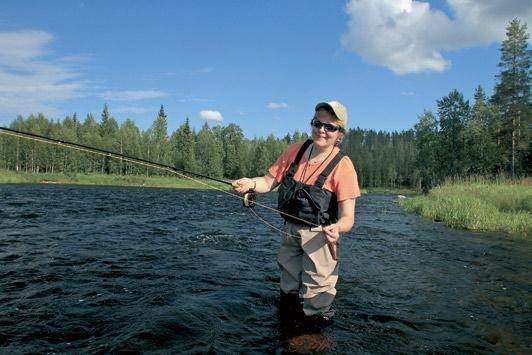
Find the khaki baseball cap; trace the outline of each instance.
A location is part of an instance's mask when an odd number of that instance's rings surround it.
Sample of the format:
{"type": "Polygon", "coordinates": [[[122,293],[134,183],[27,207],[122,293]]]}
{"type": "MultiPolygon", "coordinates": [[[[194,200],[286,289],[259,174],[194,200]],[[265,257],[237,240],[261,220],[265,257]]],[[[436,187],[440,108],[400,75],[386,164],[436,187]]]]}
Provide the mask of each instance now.
{"type": "Polygon", "coordinates": [[[342,122],[345,128],[347,126],[348,116],[346,107],[343,105],[338,101],[331,101],[329,102],[322,102],[317,104],[315,108],[315,112],[316,111],[321,108],[325,108],[326,109],[335,115],[338,120],[342,121],[342,122]]]}

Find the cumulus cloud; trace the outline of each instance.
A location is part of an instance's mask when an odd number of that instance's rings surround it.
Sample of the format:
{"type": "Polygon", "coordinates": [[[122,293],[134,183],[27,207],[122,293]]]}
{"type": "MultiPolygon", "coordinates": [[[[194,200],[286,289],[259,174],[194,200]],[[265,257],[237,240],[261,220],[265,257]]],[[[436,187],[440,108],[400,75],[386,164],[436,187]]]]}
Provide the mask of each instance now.
{"type": "Polygon", "coordinates": [[[107,91],[103,92],[100,96],[106,100],[123,101],[133,101],[137,100],[150,99],[162,97],[167,95],[165,92],[157,90],[126,90],[124,91],[107,91]]]}
{"type": "Polygon", "coordinates": [[[285,109],[289,107],[288,104],[284,103],[279,103],[271,102],[267,104],[267,108],[272,110],[281,109],[285,109]]]}
{"type": "Polygon", "coordinates": [[[12,114],[26,114],[40,112],[50,115],[58,114],[61,110],[56,106],[57,102],[81,96],[82,89],[86,86],[83,82],[75,79],[80,75],[71,68],[76,61],[71,57],[60,58],[53,60],[48,58],[47,46],[53,41],[54,37],[48,32],[27,30],[24,31],[0,32],[0,112],[12,114]]]}
{"type": "Polygon", "coordinates": [[[427,1],[405,0],[350,0],[346,7],[346,11],[349,16],[348,29],[341,39],[342,44],[347,50],[354,51],[369,63],[385,66],[397,74],[403,74],[430,71],[440,72],[449,68],[451,64],[443,55],[445,51],[490,44],[505,39],[505,28],[515,16],[532,26],[532,8],[528,0],[447,0],[447,4],[453,16],[449,16],[440,10],[432,9],[427,1]]]}
{"type": "Polygon", "coordinates": [[[199,114],[200,118],[204,120],[209,121],[221,122],[223,119],[222,115],[219,111],[207,110],[201,110],[199,114]]]}

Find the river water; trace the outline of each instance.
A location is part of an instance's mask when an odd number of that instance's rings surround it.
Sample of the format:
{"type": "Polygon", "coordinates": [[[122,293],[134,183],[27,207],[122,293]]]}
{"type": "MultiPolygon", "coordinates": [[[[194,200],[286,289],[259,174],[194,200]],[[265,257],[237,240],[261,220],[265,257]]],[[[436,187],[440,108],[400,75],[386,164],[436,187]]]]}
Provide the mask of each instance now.
{"type": "MultiPolygon", "coordinates": [[[[216,191],[47,185],[0,185],[0,353],[111,353],[122,352],[223,354],[238,353],[284,353],[294,350],[277,314],[279,274],[275,260],[280,237],[277,232],[261,222],[234,198],[216,191]]],[[[495,234],[455,231],[404,212],[395,202],[393,195],[367,194],[357,200],[357,226],[342,238],[340,249],[340,275],[334,323],[315,336],[325,345],[320,351],[333,354],[451,353],[532,353],[532,243],[495,234]]],[[[279,225],[282,220],[273,211],[258,207],[254,210],[264,219],[279,225]]],[[[275,206],[275,194],[259,195],[259,203],[275,206]]]]}

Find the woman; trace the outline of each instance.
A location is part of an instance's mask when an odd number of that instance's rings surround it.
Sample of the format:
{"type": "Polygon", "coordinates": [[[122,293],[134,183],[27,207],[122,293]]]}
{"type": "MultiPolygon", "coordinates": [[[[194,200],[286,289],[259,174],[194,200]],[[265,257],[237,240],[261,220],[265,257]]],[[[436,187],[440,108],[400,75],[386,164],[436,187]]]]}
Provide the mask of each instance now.
{"type": "Polygon", "coordinates": [[[311,140],[296,143],[288,147],[270,168],[265,176],[252,178],[242,178],[234,181],[233,185],[236,191],[243,193],[253,190],[259,193],[268,192],[279,186],[279,200],[278,207],[285,220],[283,238],[277,259],[281,272],[280,286],[281,290],[280,311],[288,310],[302,298],[304,315],[327,321],[334,315],[331,306],[336,294],[336,285],[338,278],[338,263],[336,255],[336,247],[342,233],[346,233],[353,227],[355,219],[355,202],[360,193],[355,169],[350,159],[337,148],[347,129],[347,109],[337,101],[319,103],[315,108],[315,114],[311,121],[312,131],[311,140]]]}

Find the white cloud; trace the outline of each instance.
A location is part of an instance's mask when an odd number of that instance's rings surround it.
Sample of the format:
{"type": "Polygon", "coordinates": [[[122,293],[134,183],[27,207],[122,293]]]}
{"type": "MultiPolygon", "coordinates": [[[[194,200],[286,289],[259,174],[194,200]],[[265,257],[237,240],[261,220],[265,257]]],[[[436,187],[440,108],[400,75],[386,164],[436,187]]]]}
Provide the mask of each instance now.
{"type": "Polygon", "coordinates": [[[342,37],[341,41],[344,48],[356,52],[369,63],[385,66],[397,74],[403,74],[427,71],[444,71],[452,64],[441,54],[445,51],[488,44],[505,39],[505,28],[515,16],[532,26],[532,8],[528,0],[447,0],[447,4],[454,16],[451,18],[443,12],[431,8],[429,2],[412,0],[351,0],[346,6],[346,11],[350,17],[347,31],[342,37]]]}
{"type": "Polygon", "coordinates": [[[289,107],[288,104],[284,103],[277,103],[271,102],[267,104],[267,108],[272,110],[281,109],[285,109],[289,107]]]}
{"type": "Polygon", "coordinates": [[[22,68],[32,63],[36,57],[39,57],[45,54],[45,46],[53,40],[53,36],[50,34],[42,31],[38,31],[26,30],[28,31],[6,32],[0,32],[0,64],[8,66],[22,68]]]}
{"type": "Polygon", "coordinates": [[[158,90],[127,90],[123,91],[107,91],[103,92],[100,96],[106,100],[123,101],[131,101],[149,99],[157,98],[167,96],[165,92],[158,90]]]}
{"type": "Polygon", "coordinates": [[[199,114],[200,118],[207,121],[212,121],[221,122],[223,119],[222,115],[219,111],[207,110],[201,110],[199,114]]]}
{"type": "Polygon", "coordinates": [[[0,32],[0,112],[11,114],[25,114],[41,112],[48,115],[58,114],[62,111],[56,106],[58,102],[81,96],[85,83],[74,80],[80,75],[72,70],[72,66],[78,60],[73,57],[66,57],[53,60],[46,57],[48,54],[47,47],[55,38],[47,32],[26,30],[27,31],[0,32]]]}

